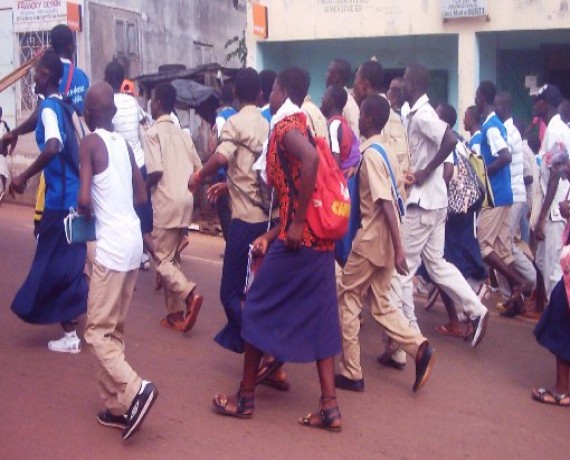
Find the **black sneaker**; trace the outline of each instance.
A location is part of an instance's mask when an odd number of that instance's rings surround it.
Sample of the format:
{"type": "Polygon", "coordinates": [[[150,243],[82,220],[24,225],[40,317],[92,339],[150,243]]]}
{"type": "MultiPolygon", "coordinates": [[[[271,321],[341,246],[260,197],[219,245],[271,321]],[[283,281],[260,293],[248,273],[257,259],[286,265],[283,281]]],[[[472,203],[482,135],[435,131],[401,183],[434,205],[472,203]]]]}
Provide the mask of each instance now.
{"type": "Polygon", "coordinates": [[[98,413],[97,417],[97,421],[103,426],[116,428],[124,430],[127,424],[127,419],[126,415],[120,415],[118,416],[113,414],[107,410],[98,413]]]}
{"type": "Polygon", "coordinates": [[[353,380],[344,376],[340,374],[335,374],[335,387],[340,389],[357,392],[364,392],[364,380],[362,379],[357,380],[353,380]]]}
{"type": "Polygon", "coordinates": [[[135,397],[127,413],[127,421],[122,436],[125,440],[129,438],[137,432],[153,404],[158,396],[158,391],[152,382],[145,381],[143,380],[140,391],[135,397]]]}

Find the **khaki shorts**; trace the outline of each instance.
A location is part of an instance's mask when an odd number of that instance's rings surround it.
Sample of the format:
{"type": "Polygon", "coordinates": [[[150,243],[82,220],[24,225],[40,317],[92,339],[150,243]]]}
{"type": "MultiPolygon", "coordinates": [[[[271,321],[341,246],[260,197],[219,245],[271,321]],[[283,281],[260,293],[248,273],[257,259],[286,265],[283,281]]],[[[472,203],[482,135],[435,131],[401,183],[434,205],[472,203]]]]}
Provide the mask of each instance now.
{"type": "Polygon", "coordinates": [[[512,253],[512,238],[510,228],[510,220],[511,206],[503,206],[494,208],[483,208],[479,216],[477,224],[477,236],[483,258],[487,257],[491,252],[495,252],[506,264],[511,264],[514,260],[512,253]]]}

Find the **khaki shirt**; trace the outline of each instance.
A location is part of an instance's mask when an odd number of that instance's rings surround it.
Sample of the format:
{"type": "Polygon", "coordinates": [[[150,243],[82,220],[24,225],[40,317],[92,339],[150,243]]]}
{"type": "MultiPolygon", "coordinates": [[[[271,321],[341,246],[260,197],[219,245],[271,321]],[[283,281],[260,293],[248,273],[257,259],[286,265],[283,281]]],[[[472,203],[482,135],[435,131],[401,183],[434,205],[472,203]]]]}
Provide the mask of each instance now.
{"type": "Polygon", "coordinates": [[[251,168],[263,149],[263,144],[268,139],[269,125],[257,107],[249,105],[242,108],[238,113],[227,120],[222,129],[220,137],[220,143],[217,148],[217,152],[223,155],[228,160],[228,183],[232,213],[232,219],[238,219],[250,223],[256,223],[267,221],[268,217],[264,210],[254,203],[261,203],[261,198],[257,172],[251,168]],[[249,149],[239,145],[244,143],[249,149]]]}
{"type": "MultiPolygon", "coordinates": [[[[381,144],[381,134],[372,137],[361,144],[362,161],[359,173],[359,187],[361,214],[361,227],[358,231],[353,244],[353,251],[364,257],[377,267],[393,268],[395,255],[392,241],[386,218],[379,205],[380,199],[392,202],[396,217],[399,223],[398,212],[393,199],[391,177],[386,164],[381,155],[375,150],[370,148],[371,144],[376,143],[381,144]]],[[[393,153],[385,149],[398,185],[402,181],[402,176],[398,160],[393,153]]]]}
{"type": "Polygon", "coordinates": [[[322,137],[326,140],[330,147],[330,142],[328,130],[327,120],[318,107],[314,104],[309,96],[307,96],[301,107],[301,108],[307,116],[307,125],[312,135],[322,137]]]}
{"type": "Polygon", "coordinates": [[[174,124],[168,114],[158,118],[154,124],[146,133],[146,142],[148,147],[145,153],[145,163],[148,174],[162,172],[162,177],[151,192],[151,199],[153,207],[153,226],[160,229],[182,228],[187,227],[191,224],[193,209],[193,195],[188,189],[188,179],[202,165],[190,135],[174,124]]]}
{"type": "MultiPolygon", "coordinates": [[[[392,153],[397,157],[402,173],[408,172],[410,169],[410,153],[407,135],[404,126],[400,117],[395,111],[391,109],[389,118],[381,134],[381,143],[385,148],[388,151],[392,153]]],[[[407,192],[403,184],[401,185],[399,191],[404,201],[407,197],[407,192]]]]}
{"type": "Polygon", "coordinates": [[[346,87],[347,97],[347,101],[342,113],[343,116],[348,122],[355,134],[357,139],[360,139],[359,122],[360,110],[358,105],[354,98],[350,92],[346,87]]]}

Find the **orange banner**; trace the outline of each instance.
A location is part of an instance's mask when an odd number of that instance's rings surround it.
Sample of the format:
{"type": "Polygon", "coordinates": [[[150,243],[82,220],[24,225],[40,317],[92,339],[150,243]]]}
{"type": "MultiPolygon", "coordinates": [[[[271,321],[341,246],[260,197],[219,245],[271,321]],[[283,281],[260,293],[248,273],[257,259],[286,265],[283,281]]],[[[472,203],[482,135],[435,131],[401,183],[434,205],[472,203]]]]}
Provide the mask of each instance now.
{"type": "Polygon", "coordinates": [[[263,6],[259,4],[253,4],[253,27],[254,35],[258,36],[267,40],[268,36],[268,22],[267,7],[263,6]]]}
{"type": "Polygon", "coordinates": [[[67,24],[70,29],[78,32],[82,30],[81,6],[75,3],[67,2],[67,24]]]}

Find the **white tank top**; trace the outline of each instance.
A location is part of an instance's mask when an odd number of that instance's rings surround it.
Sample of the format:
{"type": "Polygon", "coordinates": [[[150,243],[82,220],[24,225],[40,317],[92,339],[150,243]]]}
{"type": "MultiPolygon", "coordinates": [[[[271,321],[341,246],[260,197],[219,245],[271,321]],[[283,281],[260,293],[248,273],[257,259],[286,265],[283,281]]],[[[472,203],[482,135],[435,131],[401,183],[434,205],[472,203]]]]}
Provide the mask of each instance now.
{"type": "Polygon", "coordinates": [[[97,241],[95,261],[108,269],[122,272],[130,271],[139,267],[142,255],[143,246],[140,222],[135,212],[133,204],[132,169],[126,142],[124,138],[118,134],[98,128],[95,132],[104,142],[108,153],[108,168],[101,173],[93,176],[92,193],[93,208],[96,219],[96,231],[97,241]]]}

